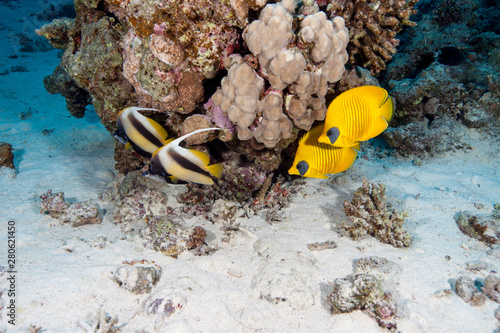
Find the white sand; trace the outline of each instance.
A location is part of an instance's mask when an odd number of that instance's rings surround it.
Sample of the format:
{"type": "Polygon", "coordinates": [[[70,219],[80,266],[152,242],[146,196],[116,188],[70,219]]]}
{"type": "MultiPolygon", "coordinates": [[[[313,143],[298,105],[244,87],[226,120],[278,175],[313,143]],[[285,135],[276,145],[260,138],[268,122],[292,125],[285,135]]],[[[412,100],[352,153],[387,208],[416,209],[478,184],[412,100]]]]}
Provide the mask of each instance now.
{"type": "MultiPolygon", "coordinates": [[[[441,293],[451,288],[450,282],[462,275],[482,280],[492,271],[499,271],[499,258],[491,254],[487,246],[460,233],[452,216],[460,209],[487,214],[500,199],[500,168],[498,143],[481,140],[475,132],[469,131],[471,151],[460,151],[425,160],[423,166],[415,166],[410,161],[391,158],[377,159],[368,150],[343,177],[344,182],[311,179],[293,199],[282,222],[271,225],[258,217],[240,220],[243,231],[228,243],[221,242],[222,233],[219,226],[197,217],[184,222],[188,225],[202,225],[208,232],[207,243],[219,245],[220,249],[211,255],[199,257],[187,252],[175,259],[144,248],[138,239],[124,236],[120,228],[112,223],[110,209],[105,213],[103,224],[73,228],[39,212],[39,196],[48,190],[63,191],[70,202],[92,200],[105,208],[97,196],[114,175],[113,139],[91,112],[81,120],[69,116],[63,97],[47,94],[42,83],[43,76],[51,74],[57,63],[57,50],[44,53],[24,54],[22,58],[10,60],[12,65],[25,64],[30,72],[0,76],[0,141],[9,142],[14,148],[16,171],[0,168],[0,266],[7,266],[7,220],[16,221],[17,278],[16,285],[16,327],[7,324],[6,309],[1,310],[0,328],[10,332],[25,332],[32,324],[49,332],[81,332],[85,322],[92,323],[99,309],[118,319],[125,332],[248,332],[384,332],[373,319],[360,311],[333,316],[324,302],[328,285],[335,279],[352,274],[352,260],[369,256],[383,257],[401,266],[401,272],[392,278],[399,306],[398,329],[403,332],[493,332],[499,323],[492,314],[499,305],[488,299],[483,306],[472,307],[453,293],[441,293]],[[415,239],[409,249],[397,249],[371,238],[354,241],[338,235],[333,226],[346,219],[341,206],[360,185],[363,177],[387,185],[387,198],[398,211],[405,209],[410,212],[406,227],[415,239]],[[111,279],[112,273],[126,260],[143,260],[154,262],[162,268],[162,278],[150,294],[136,295],[122,289],[111,279]],[[157,298],[172,299],[177,308],[170,316],[148,315],[143,311],[144,305],[157,298]],[[338,248],[317,252],[308,251],[307,243],[334,240],[338,248]],[[480,259],[489,265],[489,269],[473,273],[465,269],[465,263],[480,259]],[[288,301],[275,304],[259,297],[267,292],[285,297],[288,301]],[[20,120],[19,113],[30,110],[33,115],[25,120],[20,120]],[[55,130],[49,136],[42,135],[42,129],[55,130]],[[474,204],[485,206],[479,211],[474,204]]],[[[7,307],[7,273],[0,273],[1,304],[7,307]]],[[[11,53],[6,49],[2,57],[11,53]]]]}

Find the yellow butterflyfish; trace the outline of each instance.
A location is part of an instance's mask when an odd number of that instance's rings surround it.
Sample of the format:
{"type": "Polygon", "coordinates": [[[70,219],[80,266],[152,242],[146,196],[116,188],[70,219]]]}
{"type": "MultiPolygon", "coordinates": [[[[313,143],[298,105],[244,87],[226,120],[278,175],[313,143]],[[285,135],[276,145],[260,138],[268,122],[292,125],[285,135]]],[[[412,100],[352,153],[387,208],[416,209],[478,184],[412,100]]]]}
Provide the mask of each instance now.
{"type": "Polygon", "coordinates": [[[395,102],[385,89],[375,86],[368,85],[351,89],[344,92],[335,98],[330,105],[327,111],[323,131],[319,138],[319,142],[337,147],[352,147],[361,141],[366,141],[380,134],[387,128],[389,123],[393,116],[395,108],[395,102]]]}
{"type": "Polygon", "coordinates": [[[301,138],[292,167],[287,171],[292,175],[300,175],[304,177],[319,178],[327,179],[326,174],[340,173],[348,169],[356,159],[357,153],[356,149],[359,150],[359,144],[352,147],[336,147],[326,144],[318,142],[318,139],[323,130],[323,125],[319,125],[310,130],[301,138]]]}

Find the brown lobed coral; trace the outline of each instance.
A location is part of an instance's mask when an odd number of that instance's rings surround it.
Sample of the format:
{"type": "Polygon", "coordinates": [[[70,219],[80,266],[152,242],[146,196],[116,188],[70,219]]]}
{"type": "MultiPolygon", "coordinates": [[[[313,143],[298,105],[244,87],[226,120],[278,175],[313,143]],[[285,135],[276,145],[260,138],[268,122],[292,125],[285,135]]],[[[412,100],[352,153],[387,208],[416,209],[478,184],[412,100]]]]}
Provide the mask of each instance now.
{"type": "Polygon", "coordinates": [[[5,142],[0,142],[0,167],[3,166],[13,169],[15,168],[14,165],[13,160],[14,156],[12,152],[12,146],[9,144],[5,142]]]}
{"type": "Polygon", "coordinates": [[[294,126],[300,129],[309,130],[315,120],[323,120],[326,114],[325,96],[328,90],[328,84],[340,81],[348,56],[345,49],[348,41],[348,32],[341,17],[328,20],[325,13],[313,6],[310,11],[300,11],[308,15],[295,15],[295,3],[291,0],[284,0],[279,3],[267,5],[261,12],[258,19],[250,23],[243,32],[242,36],[251,54],[244,57],[235,55],[225,61],[224,65],[228,70],[228,75],[221,81],[221,87],[212,97],[214,104],[220,108],[236,126],[238,139],[243,141],[253,139],[267,148],[274,148],[291,137],[294,126]]]}
{"type": "Polygon", "coordinates": [[[344,201],[344,211],[349,221],[343,223],[342,227],[352,239],[357,239],[366,235],[370,235],[376,238],[380,241],[398,247],[409,247],[411,244],[411,236],[402,228],[407,214],[406,212],[399,213],[396,211],[388,208],[387,199],[385,195],[385,186],[381,184],[376,185],[368,182],[365,177],[362,186],[355,192],[351,203],[344,201]]]}
{"type": "Polygon", "coordinates": [[[409,17],[417,12],[414,7],[418,0],[401,0],[397,1],[389,0],[328,0],[327,11],[330,17],[336,16],[340,16],[344,18],[346,26],[349,30],[349,37],[348,52],[350,56],[350,63],[354,65],[359,65],[365,68],[369,68],[372,74],[376,74],[382,70],[386,69],[386,62],[392,58],[392,54],[396,53],[396,48],[399,44],[399,40],[394,38],[404,25],[415,27],[416,23],[410,21],[409,17]]]}

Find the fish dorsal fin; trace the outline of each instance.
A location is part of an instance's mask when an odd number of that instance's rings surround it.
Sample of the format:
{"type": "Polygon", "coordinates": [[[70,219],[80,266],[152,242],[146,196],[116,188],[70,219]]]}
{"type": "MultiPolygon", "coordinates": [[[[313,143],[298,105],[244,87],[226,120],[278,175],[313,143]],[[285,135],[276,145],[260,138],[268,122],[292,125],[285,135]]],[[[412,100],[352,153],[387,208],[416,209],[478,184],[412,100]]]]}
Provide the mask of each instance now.
{"type": "Polygon", "coordinates": [[[220,128],[206,128],[202,129],[196,130],[180,137],[170,142],[169,141],[169,145],[177,146],[188,137],[197,133],[213,130],[224,130],[220,128]]]}
{"type": "Polygon", "coordinates": [[[395,109],[395,101],[393,97],[389,96],[388,92],[384,89],[380,87],[376,86],[363,86],[363,96],[370,104],[374,108],[378,109],[378,114],[381,115],[388,123],[392,119],[395,109]]]}
{"type": "Polygon", "coordinates": [[[150,108],[134,107],[130,107],[126,109],[130,109],[132,111],[137,111],[135,112],[144,111],[155,111],[159,112],[159,110],[154,108],[150,108]]]}
{"type": "Polygon", "coordinates": [[[380,108],[386,102],[389,97],[388,92],[384,89],[380,87],[372,85],[367,85],[352,89],[351,91],[364,99],[369,103],[371,107],[380,108]]]}
{"type": "Polygon", "coordinates": [[[322,133],[324,124],[320,124],[322,125],[318,125],[311,129],[303,135],[299,141],[299,145],[303,144],[312,145],[317,145],[318,141],[318,139],[322,133]]]}

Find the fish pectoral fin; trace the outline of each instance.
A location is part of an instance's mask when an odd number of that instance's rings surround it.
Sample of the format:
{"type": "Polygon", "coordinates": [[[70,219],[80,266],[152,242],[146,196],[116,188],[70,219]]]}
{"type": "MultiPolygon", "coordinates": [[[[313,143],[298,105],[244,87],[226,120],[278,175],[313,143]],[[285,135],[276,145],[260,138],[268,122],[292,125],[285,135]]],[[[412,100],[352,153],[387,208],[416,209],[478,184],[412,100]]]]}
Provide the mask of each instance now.
{"type": "Polygon", "coordinates": [[[353,147],[360,143],[358,142],[356,142],[346,137],[347,136],[340,135],[340,136],[334,146],[337,147],[353,147]]]}
{"type": "Polygon", "coordinates": [[[165,178],[170,178],[170,181],[173,181],[171,182],[175,184],[179,183],[180,179],[174,176],[169,176],[165,178]]]}
{"type": "Polygon", "coordinates": [[[221,163],[217,164],[207,166],[207,168],[208,172],[217,178],[221,178],[223,170],[223,167],[221,163]]]}
{"type": "Polygon", "coordinates": [[[129,151],[133,149],[133,147],[130,142],[127,142],[125,145],[125,151],[129,151]]]}

